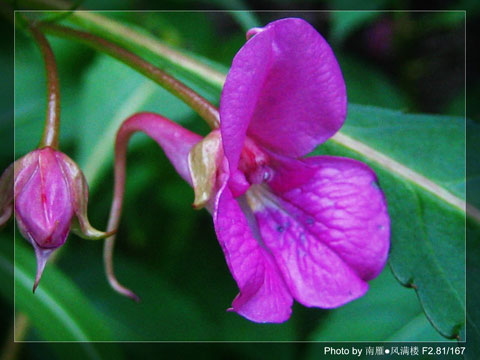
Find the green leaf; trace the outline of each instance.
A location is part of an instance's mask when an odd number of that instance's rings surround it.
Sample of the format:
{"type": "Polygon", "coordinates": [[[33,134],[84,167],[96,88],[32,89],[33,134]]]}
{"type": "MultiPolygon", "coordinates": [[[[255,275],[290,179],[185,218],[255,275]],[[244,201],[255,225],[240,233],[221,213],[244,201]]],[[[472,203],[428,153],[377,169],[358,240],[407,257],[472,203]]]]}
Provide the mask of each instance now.
{"type": "MultiPolygon", "coordinates": [[[[142,12],[140,13],[130,12],[128,13],[115,13],[116,17],[121,16],[129,18],[129,26],[133,26],[146,34],[153,34],[163,39],[166,44],[179,48],[187,48],[191,51],[206,56],[214,43],[218,43],[215,37],[215,23],[212,18],[208,16],[208,13],[190,12],[142,12]]],[[[123,23],[127,23],[124,19],[123,23]]]]}
{"type": "MultiPolygon", "coordinates": [[[[166,281],[158,266],[154,268],[145,265],[141,259],[128,259],[117,252],[116,257],[116,273],[123,283],[133,286],[134,291],[141,297],[141,302],[137,304],[113,291],[103,275],[103,267],[101,261],[101,244],[92,243],[86,244],[76,242],[68,251],[60,261],[60,265],[68,268],[68,273],[88,296],[90,301],[96,306],[96,310],[109,319],[115,319],[115,323],[108,324],[111,335],[110,341],[166,341],[181,340],[186,341],[193,340],[197,341],[215,339],[215,333],[216,329],[202,311],[194,299],[183,294],[181,289],[166,281]],[[82,257],[77,256],[78,251],[82,252],[82,257]]],[[[101,340],[100,336],[93,339],[101,340]]]]}
{"type": "Polygon", "coordinates": [[[427,320],[417,300],[413,290],[404,288],[398,284],[387,267],[378,278],[370,282],[370,288],[365,296],[340,308],[330,311],[310,337],[311,341],[442,341],[443,338],[439,335],[427,320]]]}
{"type": "Polygon", "coordinates": [[[242,0],[216,0],[211,1],[218,6],[223,9],[230,10],[229,13],[232,17],[241,27],[244,32],[247,32],[249,29],[262,26],[255,11],[248,11],[249,9],[248,5],[242,0]]]}
{"type": "Polygon", "coordinates": [[[467,179],[466,186],[468,189],[468,199],[469,203],[477,208],[480,208],[480,161],[478,161],[478,154],[480,154],[480,124],[472,121],[467,121],[466,138],[467,150],[467,159],[466,163],[467,173],[467,179]]]}
{"type": "Polygon", "coordinates": [[[475,360],[479,358],[480,354],[480,283],[478,280],[478,276],[480,273],[480,265],[478,261],[480,257],[480,226],[479,226],[471,221],[467,221],[467,270],[468,274],[467,281],[467,304],[468,302],[467,317],[466,334],[463,334],[462,338],[467,340],[467,347],[465,355],[465,360],[475,360]]]}
{"type": "MultiPolygon", "coordinates": [[[[35,295],[31,290],[35,275],[35,259],[31,251],[24,246],[17,244],[15,251],[15,302],[17,309],[26,313],[39,331],[43,334],[45,339],[63,341],[88,341],[98,338],[106,340],[110,337],[106,328],[100,319],[100,315],[89,303],[75,285],[51,264],[50,264],[35,295]]],[[[24,240],[18,238],[19,242],[24,240]]]]}
{"type": "MultiPolygon", "coordinates": [[[[260,26],[260,22],[257,18],[256,14],[253,12],[249,11],[235,11],[235,10],[230,12],[232,16],[245,32],[253,28],[258,27],[260,26]]],[[[240,3],[242,2],[238,1],[238,5],[242,4],[240,3]]],[[[241,7],[237,7],[237,10],[240,8],[241,7]]],[[[237,3],[237,1],[234,2],[237,3]]]]}
{"type": "Polygon", "coordinates": [[[367,144],[372,147],[378,152],[395,160],[406,167],[426,177],[459,198],[465,200],[465,119],[458,117],[431,115],[407,114],[401,111],[393,111],[370,106],[349,105],[347,121],[341,131],[360,142],[367,144]]]}
{"type": "Polygon", "coordinates": [[[192,81],[196,81],[200,80],[203,88],[206,84],[213,93],[222,86],[224,79],[224,75],[218,71],[225,71],[224,67],[198,55],[190,54],[184,51],[181,52],[166,45],[150,33],[144,30],[135,29],[131,26],[123,24],[105,16],[92,12],[76,12],[66,20],[94,33],[111,40],[145,58],[161,68],[166,69],[173,75],[180,75],[192,81]]]}
{"type": "MultiPolygon", "coordinates": [[[[24,239],[17,237],[15,243],[15,260],[14,262],[11,242],[12,238],[7,239],[2,233],[0,244],[0,269],[2,281],[11,281],[15,275],[15,310],[27,315],[29,321],[35,328],[41,336],[41,340],[58,341],[76,341],[85,342],[78,348],[82,351],[78,355],[90,359],[116,358],[120,355],[115,347],[110,348],[108,355],[96,346],[87,342],[94,340],[111,340],[111,331],[106,324],[112,326],[115,322],[107,318],[96,309],[72,281],[68,278],[52,263],[48,264],[39,287],[34,295],[32,291],[32,286],[35,278],[36,262],[33,250],[27,245],[24,239]]],[[[2,284],[1,293],[10,303],[13,299],[8,290],[9,286],[2,284]]]]}

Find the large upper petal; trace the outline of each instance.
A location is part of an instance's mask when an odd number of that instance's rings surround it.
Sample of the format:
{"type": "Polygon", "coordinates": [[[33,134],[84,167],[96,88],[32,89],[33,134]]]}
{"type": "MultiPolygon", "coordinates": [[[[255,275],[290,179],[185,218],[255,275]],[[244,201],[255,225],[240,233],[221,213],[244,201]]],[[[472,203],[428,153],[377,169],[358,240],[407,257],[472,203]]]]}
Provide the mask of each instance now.
{"type": "Polygon", "coordinates": [[[375,174],[364,164],[354,160],[336,157],[320,156],[299,161],[290,159],[276,159],[272,165],[277,170],[276,175],[270,185],[254,185],[247,193],[248,202],[253,210],[262,241],[273,256],[294,298],[305,305],[329,308],[339,306],[364,294],[368,287],[367,281],[377,276],[385,264],[389,247],[389,219],[383,194],[377,184],[375,174]],[[291,180],[295,179],[309,179],[300,184],[291,180]]]}
{"type": "Polygon", "coordinates": [[[255,220],[247,206],[242,206],[243,197],[237,202],[228,188],[224,188],[219,194],[214,213],[214,220],[216,233],[225,255],[226,260],[232,274],[238,285],[240,292],[232,304],[232,310],[252,321],[259,322],[283,322],[290,317],[293,300],[273,258],[260,242],[258,230],[254,224],[255,220]]]}
{"type": "Polygon", "coordinates": [[[224,149],[232,170],[236,168],[246,134],[267,148],[279,154],[295,157],[301,156],[309,152],[318,144],[332,136],[342,125],[346,115],[346,93],[344,81],[339,66],[329,45],[313,27],[302,19],[289,18],[272,22],[250,39],[240,50],[235,57],[225,83],[220,102],[221,131],[224,142],[224,149]]]}

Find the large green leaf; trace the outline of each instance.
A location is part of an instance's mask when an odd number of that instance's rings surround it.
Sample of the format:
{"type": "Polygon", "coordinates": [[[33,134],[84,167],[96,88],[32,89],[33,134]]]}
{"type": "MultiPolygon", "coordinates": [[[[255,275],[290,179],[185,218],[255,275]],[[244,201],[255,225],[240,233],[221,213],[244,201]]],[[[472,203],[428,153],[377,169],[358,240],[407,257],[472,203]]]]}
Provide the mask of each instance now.
{"type": "Polygon", "coordinates": [[[478,154],[480,154],[480,124],[472,121],[467,121],[466,144],[467,142],[467,159],[466,163],[467,173],[467,181],[466,186],[468,189],[468,200],[470,204],[478,209],[480,208],[480,161],[478,161],[478,154]]]}
{"type": "Polygon", "coordinates": [[[350,105],[348,117],[342,131],[356,140],[372,147],[378,152],[391,158],[408,168],[426,177],[459,198],[465,200],[465,120],[460,117],[429,115],[407,114],[401,111],[392,111],[373,107],[350,105]]]}
{"type": "Polygon", "coordinates": [[[467,304],[468,302],[467,317],[466,334],[463,334],[463,338],[467,340],[467,347],[465,357],[468,360],[474,360],[478,359],[480,352],[480,283],[477,278],[480,274],[480,265],[478,261],[480,257],[480,228],[471,221],[467,221],[467,270],[468,274],[467,279],[467,304]]]}
{"type": "MultiPolygon", "coordinates": [[[[32,293],[31,289],[35,275],[35,258],[31,251],[23,245],[16,244],[15,255],[15,303],[18,310],[25,312],[43,335],[45,339],[69,341],[88,341],[98,338],[106,340],[110,338],[108,331],[103,322],[100,315],[85,298],[83,294],[78,290],[77,286],[56,269],[52,263],[45,272],[42,282],[35,294],[32,293]]],[[[23,239],[18,239],[18,242],[23,242],[23,239]]]]}
{"type": "MultiPolygon", "coordinates": [[[[101,244],[90,243],[90,245],[79,239],[68,251],[60,261],[60,265],[66,268],[65,270],[84,291],[100,313],[116,321],[117,325],[110,323],[111,341],[192,341],[209,340],[215,337],[216,329],[192,297],[187,296],[173,283],[168,283],[159,268],[147,265],[140,259],[130,259],[121,256],[120,252],[116,256],[116,271],[120,279],[127,284],[133,286],[134,290],[141,296],[142,301],[137,304],[119,295],[111,289],[103,275],[103,267],[101,261],[101,244]],[[82,257],[77,256],[78,251],[82,252],[82,257]]],[[[102,340],[99,336],[93,340],[102,340]]]]}
{"type": "Polygon", "coordinates": [[[391,273],[390,269],[386,268],[381,275],[370,283],[370,290],[365,296],[336,310],[331,311],[321,323],[311,336],[310,340],[319,341],[441,341],[442,337],[437,333],[425,317],[422,310],[416,298],[413,290],[403,288],[396,282],[391,273]]]}
{"type": "Polygon", "coordinates": [[[174,75],[181,76],[185,82],[194,82],[189,85],[200,84],[201,88],[206,96],[211,100],[223,83],[224,75],[220,72],[225,72],[226,68],[204,57],[185,51],[179,51],[165,44],[160,41],[146,30],[137,28],[123,24],[108,17],[103,16],[99,13],[89,12],[76,12],[65,20],[72,23],[115,42],[143,57],[150,61],[157,66],[167,70],[174,75]]]}

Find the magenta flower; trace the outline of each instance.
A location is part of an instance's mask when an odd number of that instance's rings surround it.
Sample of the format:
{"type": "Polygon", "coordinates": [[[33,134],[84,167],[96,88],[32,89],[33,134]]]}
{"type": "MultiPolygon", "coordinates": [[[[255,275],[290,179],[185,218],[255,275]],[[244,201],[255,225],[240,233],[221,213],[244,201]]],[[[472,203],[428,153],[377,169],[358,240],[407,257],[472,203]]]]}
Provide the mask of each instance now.
{"type": "MultiPolygon", "coordinates": [[[[65,154],[50,147],[45,147],[31,152],[15,162],[14,167],[14,208],[18,226],[22,234],[34,247],[37,259],[37,274],[33,290],[37,287],[46,263],[52,252],[64,244],[69,233],[74,219],[73,230],[80,236],[93,239],[101,238],[110,235],[92,228],[87,218],[88,187],[83,174],[76,164],[65,154]]],[[[12,171],[12,167],[6,170],[5,178],[13,178],[8,173],[12,171]]]]}
{"type": "Polygon", "coordinates": [[[230,270],[240,290],[230,309],[255,322],[283,322],[289,318],[294,299],[306,306],[326,308],[338,307],[365,294],[368,288],[367,281],[377,276],[385,265],[389,246],[389,220],[385,200],[374,173],[367,165],[352,159],[330,156],[302,157],[333,135],[343,124],[346,114],[346,90],[340,69],[330,47],[314,28],[301,19],[290,18],[276,21],[261,29],[251,29],[247,35],[251,37],[235,56],[224,86],[220,102],[220,131],[216,130],[199,143],[197,136],[157,115],[144,113],[135,115],[126,121],[119,131],[117,140],[134,129],[144,131],[157,140],[180,173],[195,189],[195,206],[205,205],[213,215],[216,232],[230,270]]]}
{"type": "Polygon", "coordinates": [[[367,281],[377,276],[385,264],[389,246],[389,219],[384,197],[378,186],[375,174],[364,164],[354,160],[336,157],[322,156],[300,159],[334,134],[342,125],[346,115],[346,90],[340,69],[329,45],[309,24],[299,19],[285,19],[271,23],[250,39],[235,57],[223,90],[220,105],[221,131],[225,155],[231,175],[218,193],[214,214],[215,228],[231,271],[240,288],[240,293],[233,302],[232,309],[250,320],[260,322],[282,322],[289,318],[293,299],[307,306],[334,308],[361,296],[368,290],[367,281]]]}

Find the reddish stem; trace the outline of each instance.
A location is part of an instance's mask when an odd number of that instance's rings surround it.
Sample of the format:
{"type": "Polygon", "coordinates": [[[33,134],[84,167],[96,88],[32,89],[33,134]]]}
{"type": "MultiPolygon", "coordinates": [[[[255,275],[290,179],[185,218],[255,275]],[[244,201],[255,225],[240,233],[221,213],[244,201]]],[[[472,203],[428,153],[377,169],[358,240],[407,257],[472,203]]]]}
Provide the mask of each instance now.
{"type": "Polygon", "coordinates": [[[39,147],[49,146],[53,148],[58,148],[58,142],[60,122],[60,93],[58,75],[54,54],[48,41],[44,35],[34,26],[30,24],[29,29],[32,34],[34,39],[42,54],[44,60],[47,80],[47,105],[46,116],[43,134],[40,142],[39,147]]]}
{"type": "Polygon", "coordinates": [[[219,116],[217,108],[206,99],[184,84],[157,67],[133,53],[118,45],[110,41],[92,34],[55,24],[46,24],[44,23],[40,25],[45,31],[58,36],[76,40],[97,50],[105,53],[123,62],[159,84],[167,90],[182,100],[202,117],[213,130],[219,127],[219,116]]]}

